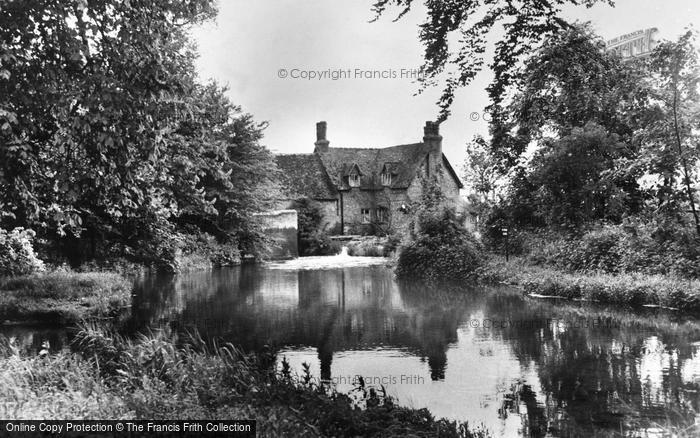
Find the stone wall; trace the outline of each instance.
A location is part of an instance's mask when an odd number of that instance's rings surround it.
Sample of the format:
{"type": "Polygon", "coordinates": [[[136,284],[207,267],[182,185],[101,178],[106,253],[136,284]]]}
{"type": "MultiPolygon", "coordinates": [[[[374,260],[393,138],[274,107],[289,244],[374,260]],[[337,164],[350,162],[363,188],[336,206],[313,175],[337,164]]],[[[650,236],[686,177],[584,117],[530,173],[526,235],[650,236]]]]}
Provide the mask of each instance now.
{"type": "Polygon", "coordinates": [[[460,198],[460,189],[456,181],[452,177],[447,169],[443,166],[442,170],[439,175],[439,181],[440,185],[443,195],[455,205],[459,202],[460,198]]]}
{"type": "MultiPolygon", "coordinates": [[[[418,174],[407,189],[393,189],[386,187],[382,190],[371,191],[354,188],[343,193],[343,200],[345,233],[356,234],[367,234],[373,232],[372,225],[362,222],[361,209],[366,208],[371,210],[372,222],[384,229],[398,230],[406,225],[411,217],[410,212],[403,212],[402,206],[408,207],[414,202],[419,201],[422,195],[422,185],[425,178],[425,172],[418,174]],[[388,215],[387,221],[383,223],[376,223],[376,210],[381,207],[386,207],[388,215]]],[[[442,165],[437,177],[442,191],[446,198],[456,207],[459,203],[459,186],[446,169],[442,165]]]]}
{"type": "Polygon", "coordinates": [[[273,239],[273,243],[270,256],[273,259],[286,259],[298,257],[298,216],[296,210],[277,210],[268,212],[260,213],[255,215],[262,226],[267,235],[273,239]]]}
{"type": "Polygon", "coordinates": [[[372,211],[376,208],[374,192],[367,190],[362,190],[358,188],[354,188],[349,191],[344,192],[342,195],[345,234],[366,234],[371,232],[371,224],[363,223],[361,209],[369,209],[372,211]]]}

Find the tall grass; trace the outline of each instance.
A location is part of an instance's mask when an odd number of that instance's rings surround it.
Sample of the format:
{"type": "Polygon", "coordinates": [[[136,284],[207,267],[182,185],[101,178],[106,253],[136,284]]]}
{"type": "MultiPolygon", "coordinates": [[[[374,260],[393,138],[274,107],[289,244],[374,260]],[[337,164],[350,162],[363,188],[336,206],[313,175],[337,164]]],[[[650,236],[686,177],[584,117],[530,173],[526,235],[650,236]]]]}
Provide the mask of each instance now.
{"type": "Polygon", "coordinates": [[[132,283],[120,274],[103,272],[89,273],[57,272],[16,277],[0,280],[0,317],[4,319],[25,320],[37,320],[45,322],[53,322],[72,323],[84,318],[109,316],[130,304],[132,283]]]}
{"type": "Polygon", "coordinates": [[[408,436],[483,437],[488,435],[482,431],[471,432],[466,426],[444,420],[435,420],[427,410],[416,410],[399,407],[387,398],[380,399],[368,391],[364,410],[357,409],[352,399],[314,381],[276,372],[274,366],[274,355],[248,356],[232,345],[205,344],[197,335],[187,339],[179,339],[162,330],[128,340],[95,324],[85,324],[75,340],[76,353],[63,353],[53,356],[21,357],[18,348],[7,342],[0,377],[0,418],[34,418],[229,419],[256,419],[259,436],[408,436]]]}
{"type": "Polygon", "coordinates": [[[22,357],[14,340],[0,337],[0,418],[19,420],[26,419],[42,419],[46,420],[72,418],[76,419],[125,418],[130,414],[120,397],[111,392],[100,377],[96,369],[80,356],[63,352],[55,355],[42,354],[31,357],[22,357]]]}
{"type": "Polygon", "coordinates": [[[521,259],[516,259],[508,263],[493,257],[483,272],[481,278],[490,281],[502,281],[522,286],[526,293],[575,299],[579,299],[606,303],[636,306],[653,305],[678,309],[685,312],[700,312],[700,280],[693,280],[672,276],[652,275],[636,273],[612,274],[601,272],[565,272],[552,268],[531,265],[521,259]]]}

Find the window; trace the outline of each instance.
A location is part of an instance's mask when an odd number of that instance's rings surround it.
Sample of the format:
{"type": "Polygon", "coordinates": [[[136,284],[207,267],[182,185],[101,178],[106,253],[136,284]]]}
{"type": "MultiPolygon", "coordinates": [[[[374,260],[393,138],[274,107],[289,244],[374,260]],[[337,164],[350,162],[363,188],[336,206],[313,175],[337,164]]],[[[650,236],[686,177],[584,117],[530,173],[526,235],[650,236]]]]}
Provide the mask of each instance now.
{"type": "Polygon", "coordinates": [[[348,182],[351,187],[359,187],[360,185],[360,176],[356,174],[350,174],[348,178],[348,182]]]}
{"type": "Polygon", "coordinates": [[[370,209],[361,209],[361,217],[362,223],[370,223],[371,221],[371,216],[370,209]]]}
{"type": "Polygon", "coordinates": [[[388,209],[384,207],[379,207],[376,212],[377,216],[377,221],[381,223],[383,223],[388,221],[388,209]]]}
{"type": "Polygon", "coordinates": [[[381,175],[381,179],[382,185],[387,186],[391,186],[392,176],[390,173],[382,173],[381,175]]]}

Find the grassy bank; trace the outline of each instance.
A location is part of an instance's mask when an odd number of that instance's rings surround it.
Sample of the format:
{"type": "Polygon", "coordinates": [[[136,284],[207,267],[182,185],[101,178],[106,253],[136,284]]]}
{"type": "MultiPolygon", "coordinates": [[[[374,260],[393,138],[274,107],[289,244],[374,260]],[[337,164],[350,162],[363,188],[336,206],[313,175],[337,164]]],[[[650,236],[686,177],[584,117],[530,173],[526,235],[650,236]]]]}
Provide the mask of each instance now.
{"type": "Polygon", "coordinates": [[[0,280],[0,320],[23,321],[36,321],[44,323],[72,323],[88,318],[111,316],[130,304],[131,282],[120,274],[100,272],[86,273],[64,272],[43,273],[0,280]]]}
{"type": "Polygon", "coordinates": [[[498,257],[492,257],[484,268],[481,279],[488,282],[505,282],[521,286],[526,293],[548,296],[594,301],[604,303],[635,306],[652,305],[674,308],[686,312],[700,312],[700,280],[692,280],[671,276],[626,273],[618,274],[587,272],[566,272],[550,267],[531,265],[521,258],[515,258],[508,262],[498,257]]]}
{"type": "Polygon", "coordinates": [[[202,342],[188,340],[187,347],[178,347],[173,339],[161,334],[129,341],[94,327],[86,327],[76,338],[76,352],[23,358],[11,342],[0,340],[0,417],[16,419],[221,419],[257,419],[259,436],[487,436],[483,432],[473,433],[453,422],[433,419],[428,411],[397,407],[392,400],[375,394],[367,394],[364,398],[365,409],[356,408],[349,397],[323,388],[307,377],[294,377],[288,372],[272,372],[273,357],[249,357],[229,345],[217,348],[206,348],[202,342]]]}

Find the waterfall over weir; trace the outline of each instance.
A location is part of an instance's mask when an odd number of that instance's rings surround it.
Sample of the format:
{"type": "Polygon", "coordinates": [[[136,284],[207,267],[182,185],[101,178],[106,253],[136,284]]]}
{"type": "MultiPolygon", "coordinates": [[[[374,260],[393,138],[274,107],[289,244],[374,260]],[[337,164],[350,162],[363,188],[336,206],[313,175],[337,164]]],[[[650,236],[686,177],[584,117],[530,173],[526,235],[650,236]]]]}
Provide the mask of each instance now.
{"type": "Polygon", "coordinates": [[[300,257],[292,260],[269,263],[267,266],[272,269],[300,270],[323,269],[333,269],[349,267],[357,267],[377,265],[385,265],[389,262],[389,258],[379,257],[355,257],[349,255],[347,246],[343,246],[339,254],[331,256],[316,256],[300,257]]]}

